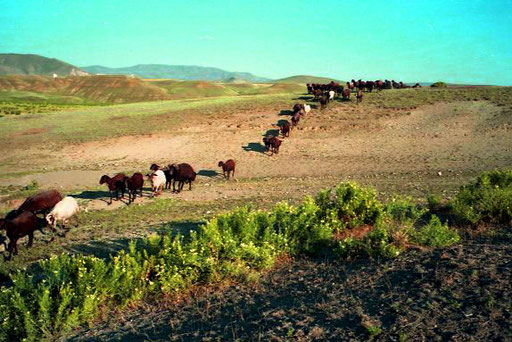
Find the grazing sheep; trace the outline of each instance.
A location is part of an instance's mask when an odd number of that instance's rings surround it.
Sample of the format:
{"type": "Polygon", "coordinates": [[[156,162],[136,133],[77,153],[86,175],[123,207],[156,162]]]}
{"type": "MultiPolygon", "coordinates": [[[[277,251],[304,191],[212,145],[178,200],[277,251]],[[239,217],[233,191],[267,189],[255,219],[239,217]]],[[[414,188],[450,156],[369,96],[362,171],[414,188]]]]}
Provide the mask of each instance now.
{"type": "Polygon", "coordinates": [[[296,103],[293,107],[293,112],[295,113],[300,111],[301,109],[302,111],[303,106],[302,104],[296,103]]]}
{"type": "MultiPolygon", "coordinates": [[[[263,136],[263,142],[265,146],[265,152],[268,152],[270,149],[271,147],[270,140],[275,137],[273,135],[263,136]]],[[[297,113],[293,116],[297,115],[301,116],[298,114],[297,113]]],[[[292,117],[292,121],[293,123],[293,119],[292,117]]]]}
{"type": "Polygon", "coordinates": [[[235,171],[236,162],[232,159],[230,159],[225,162],[221,161],[219,161],[218,166],[221,167],[222,167],[224,178],[225,176],[228,180],[230,177],[230,173],[232,173],[232,177],[234,177],[235,171]]]}
{"type": "Polygon", "coordinates": [[[166,178],[164,172],[161,170],[157,170],[152,173],[147,175],[147,176],[150,181],[152,186],[153,196],[155,197],[163,192],[163,189],[166,183],[166,178]]]}
{"type": "Polygon", "coordinates": [[[343,93],[343,100],[345,101],[349,101],[350,99],[350,89],[348,88],[344,90],[343,93]]]}
{"type": "Polygon", "coordinates": [[[298,112],[294,114],[291,119],[292,125],[295,126],[299,123],[301,115],[300,112],[298,112]]]}
{"type": "Polygon", "coordinates": [[[320,103],[320,109],[323,110],[327,105],[329,101],[329,98],[325,95],[321,97],[319,101],[320,103]]]}
{"type": "Polygon", "coordinates": [[[6,219],[14,219],[17,215],[23,211],[28,211],[32,212],[36,214],[41,213],[45,215],[60,201],[62,200],[62,195],[56,190],[47,190],[31,196],[26,199],[17,210],[11,211],[6,217],[6,219]]]}
{"type": "Polygon", "coordinates": [[[334,100],[335,92],[336,91],[331,90],[328,92],[329,100],[334,100]]]}
{"type": "Polygon", "coordinates": [[[129,204],[135,200],[137,195],[137,191],[141,192],[140,193],[140,197],[142,197],[142,192],[144,183],[144,179],[142,174],[140,173],[135,173],[130,177],[125,177],[126,185],[127,183],[128,193],[128,204],[129,204]]]}
{"type": "Polygon", "coordinates": [[[283,136],[284,137],[288,137],[290,132],[290,123],[287,121],[286,121],[281,125],[280,130],[281,128],[281,133],[283,136]]]}
{"type": "Polygon", "coordinates": [[[279,152],[279,149],[282,141],[279,139],[273,136],[269,139],[269,143],[271,148],[271,155],[280,153],[279,152]]]}
{"type": "Polygon", "coordinates": [[[64,224],[67,224],[69,219],[73,216],[78,213],[80,209],[76,200],[73,197],[67,196],[56,204],[50,213],[46,216],[46,220],[49,224],[55,234],[57,223],[60,221],[63,228],[65,228],[64,224]]]}
{"type": "Polygon", "coordinates": [[[166,181],[164,189],[166,189],[170,188],[170,186],[172,179],[170,175],[169,166],[163,168],[156,164],[152,164],[150,167],[150,170],[154,171],[161,170],[163,171],[166,179],[166,181]]]}
{"type": "Polygon", "coordinates": [[[321,89],[317,89],[313,91],[313,94],[315,99],[319,99],[323,94],[323,91],[321,89]]]}
{"type": "Polygon", "coordinates": [[[122,194],[121,198],[124,198],[124,194],[126,189],[125,178],[125,177],[124,173],[119,173],[113,177],[112,178],[107,175],[103,175],[100,179],[99,184],[101,185],[106,183],[108,187],[110,194],[110,200],[109,205],[112,204],[113,193],[115,193],[116,199],[117,200],[119,200],[119,192],[123,193],[122,194]]]}
{"type": "Polygon", "coordinates": [[[0,219],[0,230],[6,229],[6,234],[9,239],[8,249],[9,253],[8,257],[3,256],[5,260],[10,260],[13,253],[17,256],[18,252],[17,241],[21,238],[28,235],[29,239],[27,247],[31,247],[33,243],[33,239],[35,230],[42,230],[47,224],[46,220],[38,217],[31,211],[22,211],[16,217],[11,220],[7,219],[0,219]]]}
{"type": "Polygon", "coordinates": [[[189,190],[192,190],[192,183],[196,178],[196,173],[192,167],[192,166],[186,163],[182,163],[177,165],[175,164],[169,165],[170,173],[173,180],[173,192],[176,192],[175,187],[175,182],[178,181],[178,194],[182,190],[185,183],[189,183],[189,190]]]}
{"type": "Polygon", "coordinates": [[[303,105],[303,109],[306,115],[307,114],[311,111],[311,106],[307,104],[305,104],[303,105]]]}
{"type": "Polygon", "coordinates": [[[358,103],[362,102],[363,98],[363,92],[360,88],[360,91],[359,89],[356,96],[357,100],[357,104],[360,104],[358,103]]]}

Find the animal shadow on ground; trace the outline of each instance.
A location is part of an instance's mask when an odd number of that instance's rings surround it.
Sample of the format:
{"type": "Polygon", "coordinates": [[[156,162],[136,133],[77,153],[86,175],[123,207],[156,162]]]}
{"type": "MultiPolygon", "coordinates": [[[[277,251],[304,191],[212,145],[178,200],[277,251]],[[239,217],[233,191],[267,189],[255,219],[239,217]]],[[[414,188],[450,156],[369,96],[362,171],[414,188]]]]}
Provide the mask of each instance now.
{"type": "Polygon", "coordinates": [[[267,151],[265,151],[265,146],[260,143],[249,143],[245,146],[242,146],[242,147],[245,151],[249,152],[253,151],[254,152],[258,152],[263,154],[267,151]]]}
{"type": "Polygon", "coordinates": [[[277,114],[281,116],[285,115],[289,115],[290,116],[294,114],[293,111],[289,110],[281,110],[279,114],[277,114]]]}
{"type": "Polygon", "coordinates": [[[318,109],[319,106],[315,104],[312,104],[310,105],[312,109],[318,109]]]}
{"type": "Polygon", "coordinates": [[[267,130],[267,132],[262,136],[275,136],[275,137],[279,136],[279,129],[269,129],[271,130],[267,130]]]}
{"type": "MultiPolygon", "coordinates": [[[[92,255],[99,258],[106,259],[110,259],[112,255],[116,254],[121,250],[128,249],[130,241],[135,241],[136,246],[142,246],[142,238],[119,238],[121,239],[109,240],[103,240],[101,241],[95,240],[85,243],[76,244],[66,247],[66,250],[72,253],[78,253],[86,255],[92,255]]],[[[168,222],[152,225],[150,225],[150,230],[160,234],[161,233],[165,233],[172,232],[171,236],[173,237],[179,234],[186,236],[190,235],[190,231],[198,231],[199,227],[202,223],[202,221],[184,221],[182,222],[168,222]]]]}
{"type": "Polygon", "coordinates": [[[71,195],[71,197],[82,199],[87,199],[92,200],[97,199],[102,201],[106,203],[110,203],[109,202],[110,195],[108,191],[98,190],[100,191],[91,191],[87,190],[77,194],[71,195]]]}
{"type": "Polygon", "coordinates": [[[299,96],[301,97],[294,98],[294,100],[298,100],[309,101],[313,100],[314,97],[312,96],[299,96]]]}
{"type": "Polygon", "coordinates": [[[213,178],[218,176],[219,174],[220,173],[214,170],[199,170],[197,174],[197,175],[207,177],[213,178]]]}

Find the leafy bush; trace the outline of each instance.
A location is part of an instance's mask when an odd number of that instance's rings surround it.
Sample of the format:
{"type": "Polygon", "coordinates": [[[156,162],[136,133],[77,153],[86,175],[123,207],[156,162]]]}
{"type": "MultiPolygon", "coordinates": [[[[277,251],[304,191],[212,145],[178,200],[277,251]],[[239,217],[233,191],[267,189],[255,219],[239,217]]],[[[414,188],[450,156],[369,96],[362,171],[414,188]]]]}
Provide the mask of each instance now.
{"type": "Polygon", "coordinates": [[[433,213],[437,213],[441,210],[442,206],[442,202],[440,197],[437,195],[429,194],[427,197],[427,203],[429,211],[433,213]]]}
{"type": "Polygon", "coordinates": [[[426,214],[428,210],[424,208],[421,208],[417,205],[413,203],[411,197],[407,197],[393,196],[391,200],[387,202],[384,208],[384,212],[388,215],[394,220],[399,223],[414,223],[426,214]]]}
{"type": "Polygon", "coordinates": [[[436,82],[432,84],[431,83],[431,87],[438,88],[446,88],[447,86],[448,85],[444,82],[436,82]]]}
{"type": "Polygon", "coordinates": [[[485,172],[480,175],[473,184],[469,184],[462,187],[450,204],[459,220],[463,223],[477,224],[481,222],[486,222],[508,224],[512,224],[512,171],[505,170],[503,171],[495,171],[485,172]]]}
{"type": "Polygon", "coordinates": [[[398,256],[402,252],[400,248],[393,244],[393,238],[389,232],[383,224],[379,224],[371,230],[371,232],[366,235],[361,239],[357,239],[349,237],[337,242],[334,251],[337,255],[343,258],[368,257],[381,257],[392,258],[398,256]]]}
{"type": "Polygon", "coordinates": [[[451,245],[460,241],[460,237],[456,231],[450,228],[446,224],[442,224],[438,217],[433,214],[429,223],[419,229],[412,232],[410,238],[411,241],[416,243],[420,245],[437,248],[451,245]]]}
{"type": "Polygon", "coordinates": [[[339,230],[347,228],[352,228],[366,224],[375,224],[382,216],[382,204],[377,200],[375,190],[370,188],[364,188],[352,182],[340,183],[335,189],[329,189],[319,192],[315,199],[315,201],[320,210],[319,214],[324,223],[331,225],[334,229],[339,230]]]}

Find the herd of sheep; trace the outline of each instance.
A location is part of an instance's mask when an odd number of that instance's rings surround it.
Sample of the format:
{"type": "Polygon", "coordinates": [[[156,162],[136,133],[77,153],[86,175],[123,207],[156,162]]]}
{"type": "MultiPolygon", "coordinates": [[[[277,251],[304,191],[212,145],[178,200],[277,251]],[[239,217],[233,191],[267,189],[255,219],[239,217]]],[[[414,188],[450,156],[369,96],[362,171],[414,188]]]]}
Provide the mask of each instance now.
{"type": "MultiPolygon", "coordinates": [[[[59,223],[65,234],[69,229],[68,224],[70,219],[78,213],[80,209],[76,199],[70,196],[63,197],[58,190],[47,190],[28,197],[17,209],[9,212],[0,222],[0,230],[5,230],[9,242],[6,248],[9,254],[3,258],[9,261],[13,255],[18,254],[17,242],[21,237],[29,236],[27,247],[31,247],[33,243],[34,233],[37,229],[45,235],[44,228],[50,227],[53,234],[51,240],[53,240],[59,223]]],[[[146,175],[152,186],[153,196],[160,195],[165,187],[171,189],[172,182],[172,192],[181,192],[185,183],[189,183],[189,190],[193,189],[192,184],[197,175],[193,168],[187,163],[171,164],[163,168],[154,163],[150,167],[151,173],[146,175]]],[[[110,195],[110,205],[114,196],[119,201],[119,197],[124,198],[125,192],[128,192],[128,204],[133,203],[138,193],[142,198],[142,191],[144,183],[144,176],[138,172],[129,177],[120,172],[113,177],[104,174],[98,183],[107,185],[110,195]]],[[[222,168],[224,177],[229,178],[234,176],[236,164],[232,158],[225,162],[220,161],[218,166],[222,168]]]]}
{"type": "MultiPolygon", "coordinates": [[[[47,190],[27,198],[18,209],[10,211],[0,222],[0,230],[5,230],[10,243],[5,247],[10,254],[4,259],[9,260],[13,254],[18,254],[17,240],[28,235],[29,239],[27,246],[32,246],[34,233],[37,229],[43,233],[43,228],[50,226],[54,235],[59,222],[64,231],[68,231],[67,225],[70,219],[78,213],[80,209],[75,198],[68,196],[64,197],[56,190],[47,190]]],[[[307,91],[319,101],[321,110],[325,108],[328,103],[341,95],[345,101],[350,99],[350,91],[357,91],[357,104],[362,101],[364,90],[371,93],[374,88],[378,90],[409,87],[400,82],[390,81],[352,81],[346,84],[346,88],[335,82],[327,84],[307,84],[307,91]]],[[[197,174],[191,165],[186,163],[170,164],[164,167],[154,164],[150,166],[151,173],[145,175],[151,184],[153,196],[157,196],[162,193],[164,189],[171,189],[172,182],[172,192],[180,192],[187,183],[192,191],[192,183],[196,178],[197,174]]],[[[124,198],[125,192],[128,192],[128,204],[134,202],[138,193],[142,198],[142,191],[144,183],[143,173],[137,172],[128,178],[124,173],[119,173],[112,177],[104,175],[100,178],[99,185],[106,184],[109,190],[111,205],[114,195],[118,201],[119,197],[124,198]]],[[[283,138],[288,137],[292,128],[298,125],[299,121],[311,111],[311,105],[298,103],[293,106],[293,113],[291,117],[291,123],[286,120],[280,124],[280,132],[283,138]]],[[[263,140],[265,151],[277,155],[282,142],[276,135],[264,135],[263,140]]],[[[222,168],[223,174],[227,179],[234,176],[236,164],[233,159],[218,162],[218,167],[222,168]]],[[[417,83],[414,87],[421,87],[417,83]]]]}

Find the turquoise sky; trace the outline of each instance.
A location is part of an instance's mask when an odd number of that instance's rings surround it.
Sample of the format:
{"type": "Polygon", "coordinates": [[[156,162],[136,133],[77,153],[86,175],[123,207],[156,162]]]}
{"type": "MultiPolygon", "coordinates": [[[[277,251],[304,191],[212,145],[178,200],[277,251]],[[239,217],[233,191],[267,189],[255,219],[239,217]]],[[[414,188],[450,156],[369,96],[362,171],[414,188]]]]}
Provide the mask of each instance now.
{"type": "Polygon", "coordinates": [[[33,53],[56,58],[80,66],[96,64],[115,67],[154,63],[213,66],[232,71],[248,71],[260,76],[276,78],[299,74],[311,74],[345,79],[352,78],[390,78],[412,82],[443,80],[447,82],[512,85],[512,0],[463,1],[437,0],[372,0],[242,1],[190,0],[186,1],[44,0],[0,0],[0,52],[33,53]]]}

